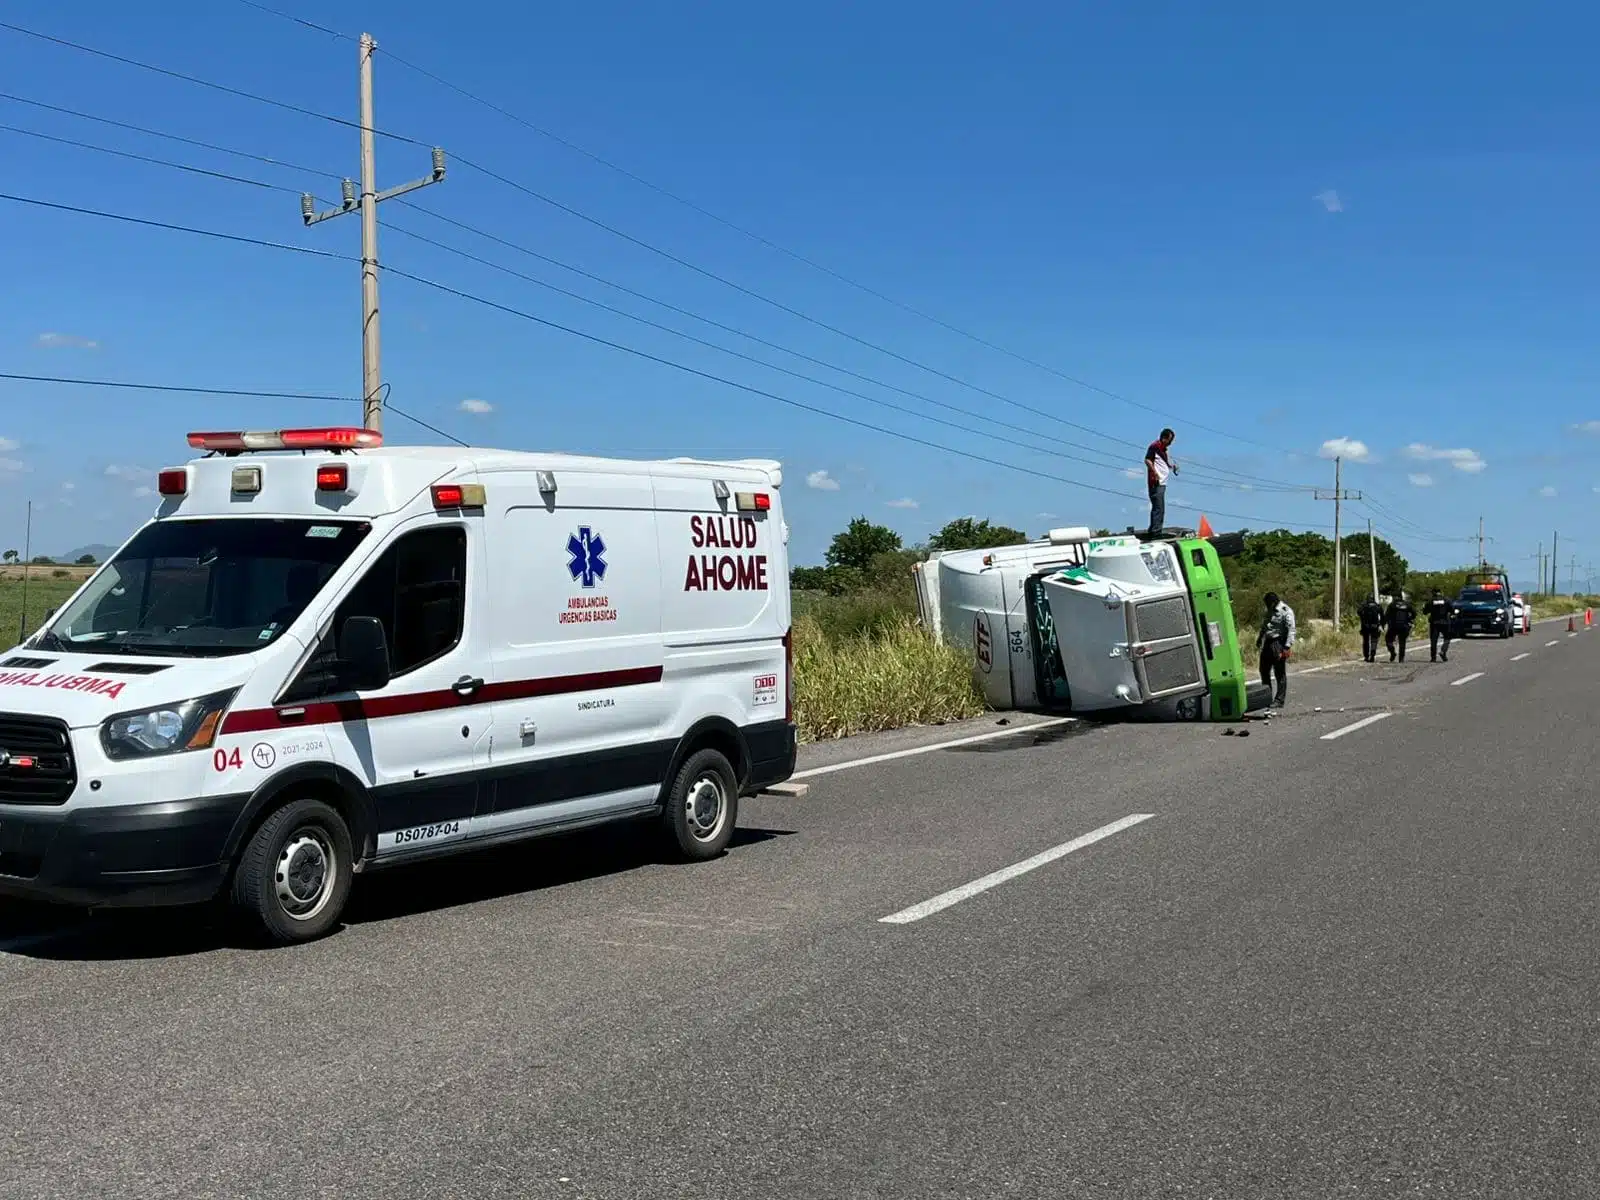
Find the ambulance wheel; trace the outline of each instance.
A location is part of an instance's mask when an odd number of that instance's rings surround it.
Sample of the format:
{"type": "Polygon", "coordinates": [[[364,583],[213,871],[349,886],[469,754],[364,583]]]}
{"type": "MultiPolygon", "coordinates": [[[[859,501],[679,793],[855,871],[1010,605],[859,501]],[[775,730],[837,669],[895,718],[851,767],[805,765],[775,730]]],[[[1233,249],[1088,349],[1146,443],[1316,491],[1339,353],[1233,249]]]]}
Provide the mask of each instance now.
{"type": "Polygon", "coordinates": [[[306,941],[323,935],[338,921],[350,892],[353,875],[352,843],[348,827],[338,812],[321,801],[305,798],[289,802],[269,815],[250,840],[236,870],[232,891],[233,902],[273,942],[280,945],[306,941]]]}
{"type": "Polygon", "coordinates": [[[678,857],[691,861],[709,860],[722,854],[730,842],[737,819],[737,782],[733,768],[725,756],[717,750],[705,749],[690,755],[680,768],[667,793],[664,817],[664,831],[669,846],[678,857]]]}

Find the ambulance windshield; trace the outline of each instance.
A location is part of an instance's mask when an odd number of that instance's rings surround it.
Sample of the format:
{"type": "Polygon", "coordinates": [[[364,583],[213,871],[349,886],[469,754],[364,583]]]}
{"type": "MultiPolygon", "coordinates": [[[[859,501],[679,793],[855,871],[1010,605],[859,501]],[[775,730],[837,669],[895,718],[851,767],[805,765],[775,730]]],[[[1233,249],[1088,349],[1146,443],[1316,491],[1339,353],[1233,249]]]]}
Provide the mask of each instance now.
{"type": "Polygon", "coordinates": [[[371,529],[366,522],[295,519],[235,518],[161,521],[143,528],[31,644],[36,648],[64,652],[211,657],[245,653],[271,644],[300,614],[371,529]]]}

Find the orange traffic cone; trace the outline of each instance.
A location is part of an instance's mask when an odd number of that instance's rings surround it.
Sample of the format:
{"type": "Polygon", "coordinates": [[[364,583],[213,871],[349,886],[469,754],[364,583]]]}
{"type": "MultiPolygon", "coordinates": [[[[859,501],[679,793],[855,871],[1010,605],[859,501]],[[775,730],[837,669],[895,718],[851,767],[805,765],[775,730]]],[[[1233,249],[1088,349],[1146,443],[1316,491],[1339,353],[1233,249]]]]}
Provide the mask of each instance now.
{"type": "Polygon", "coordinates": [[[1575,618],[1569,615],[1569,620],[1567,632],[1571,633],[1576,632],[1575,625],[1575,618]]]}
{"type": "Polygon", "coordinates": [[[1586,629],[1592,627],[1593,623],[1593,618],[1592,609],[1586,607],[1585,614],[1585,625],[1586,629]]]}
{"type": "Polygon", "coordinates": [[[1214,536],[1214,532],[1204,514],[1202,514],[1198,526],[1198,536],[1203,539],[1208,539],[1214,536]]]}

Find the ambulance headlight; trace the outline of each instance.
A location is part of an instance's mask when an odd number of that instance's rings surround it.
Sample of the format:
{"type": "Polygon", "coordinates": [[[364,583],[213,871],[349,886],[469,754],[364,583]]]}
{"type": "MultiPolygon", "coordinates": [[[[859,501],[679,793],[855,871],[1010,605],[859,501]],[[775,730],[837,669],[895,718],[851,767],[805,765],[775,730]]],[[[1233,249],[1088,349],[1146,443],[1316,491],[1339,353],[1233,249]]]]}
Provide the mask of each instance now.
{"type": "Polygon", "coordinates": [[[100,738],[107,757],[117,761],[162,754],[210,748],[220,728],[222,717],[237,689],[230,690],[179,703],[112,717],[101,724],[100,738]]]}

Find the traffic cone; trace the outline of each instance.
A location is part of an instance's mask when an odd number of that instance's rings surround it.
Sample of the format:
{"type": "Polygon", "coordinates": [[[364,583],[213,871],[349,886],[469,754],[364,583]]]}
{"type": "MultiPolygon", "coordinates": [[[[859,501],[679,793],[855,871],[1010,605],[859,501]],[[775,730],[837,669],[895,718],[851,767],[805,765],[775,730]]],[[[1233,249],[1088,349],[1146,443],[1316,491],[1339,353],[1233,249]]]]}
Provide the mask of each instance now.
{"type": "Polygon", "coordinates": [[[1198,526],[1198,536],[1203,539],[1208,539],[1214,536],[1214,532],[1204,514],[1202,514],[1198,526]]]}
{"type": "Polygon", "coordinates": [[[1571,633],[1576,632],[1575,625],[1575,621],[1574,617],[1569,615],[1569,620],[1567,632],[1571,633]]]}
{"type": "Polygon", "coordinates": [[[1592,609],[1586,607],[1585,614],[1585,629],[1592,627],[1593,621],[1592,609]]]}

